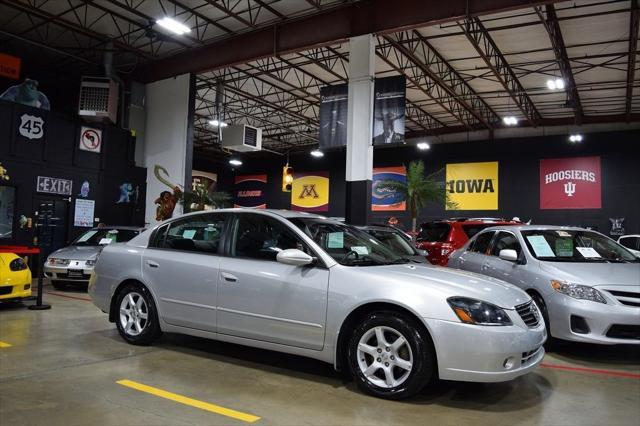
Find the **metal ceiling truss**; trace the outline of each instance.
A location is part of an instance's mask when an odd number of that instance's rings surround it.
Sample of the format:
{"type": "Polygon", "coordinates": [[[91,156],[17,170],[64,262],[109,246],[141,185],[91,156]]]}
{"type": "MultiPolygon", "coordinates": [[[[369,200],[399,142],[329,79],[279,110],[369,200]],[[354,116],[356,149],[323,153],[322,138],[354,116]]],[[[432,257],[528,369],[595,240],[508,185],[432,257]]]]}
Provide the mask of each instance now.
{"type": "Polygon", "coordinates": [[[640,11],[637,0],[631,0],[631,12],[629,36],[629,45],[628,52],[627,73],[625,103],[625,112],[628,118],[631,116],[636,63],[637,47],[637,43],[639,35],[640,19],[640,11]]]}

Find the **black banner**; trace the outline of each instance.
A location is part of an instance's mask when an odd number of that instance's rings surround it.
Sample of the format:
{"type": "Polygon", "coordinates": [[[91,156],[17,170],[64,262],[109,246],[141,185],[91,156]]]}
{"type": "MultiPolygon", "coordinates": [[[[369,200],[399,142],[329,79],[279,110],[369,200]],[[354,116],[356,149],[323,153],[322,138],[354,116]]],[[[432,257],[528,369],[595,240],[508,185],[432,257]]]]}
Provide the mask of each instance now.
{"type": "Polygon", "coordinates": [[[319,143],[320,149],[332,148],[345,146],[347,141],[348,95],[348,84],[339,85],[322,87],[320,91],[321,96],[320,113],[319,143]]]}

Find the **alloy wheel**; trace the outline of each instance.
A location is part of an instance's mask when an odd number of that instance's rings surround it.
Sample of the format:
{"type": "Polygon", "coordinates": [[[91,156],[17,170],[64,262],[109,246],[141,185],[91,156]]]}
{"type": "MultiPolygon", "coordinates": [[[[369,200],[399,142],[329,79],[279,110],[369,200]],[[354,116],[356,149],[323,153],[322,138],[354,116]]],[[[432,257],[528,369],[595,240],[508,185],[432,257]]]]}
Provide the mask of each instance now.
{"type": "Polygon", "coordinates": [[[140,334],[144,329],[147,326],[149,313],[147,304],[144,298],[140,293],[134,292],[130,292],[122,299],[120,307],[120,324],[127,335],[136,336],[140,334]]]}
{"type": "Polygon", "coordinates": [[[368,381],[381,388],[394,388],[406,381],[412,371],[413,363],[413,355],[408,340],[399,332],[391,327],[377,326],[370,329],[360,337],[357,349],[357,356],[359,368],[368,381]]]}

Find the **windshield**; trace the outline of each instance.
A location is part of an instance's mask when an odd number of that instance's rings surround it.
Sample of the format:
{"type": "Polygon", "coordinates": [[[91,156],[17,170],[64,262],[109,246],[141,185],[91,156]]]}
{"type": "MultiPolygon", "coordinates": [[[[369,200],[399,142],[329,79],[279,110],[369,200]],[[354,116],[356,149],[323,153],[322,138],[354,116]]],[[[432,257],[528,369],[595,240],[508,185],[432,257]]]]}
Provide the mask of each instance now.
{"type": "Polygon", "coordinates": [[[368,229],[364,231],[373,236],[396,254],[410,256],[416,255],[416,251],[405,238],[402,237],[398,232],[392,231],[368,229]]]}
{"type": "Polygon", "coordinates": [[[616,242],[596,232],[576,230],[529,230],[521,232],[531,254],[539,260],[559,262],[636,262],[640,261],[633,254],[616,242]]]}
{"type": "Polygon", "coordinates": [[[109,244],[113,242],[127,242],[140,233],[136,230],[122,229],[92,229],[79,236],[76,240],[73,241],[71,245],[78,246],[96,246],[109,244]]]}
{"type": "Polygon", "coordinates": [[[328,254],[339,263],[346,266],[360,266],[383,265],[401,263],[406,263],[410,260],[396,254],[373,236],[352,226],[328,220],[320,219],[293,218],[289,220],[293,223],[310,237],[328,254]]]}

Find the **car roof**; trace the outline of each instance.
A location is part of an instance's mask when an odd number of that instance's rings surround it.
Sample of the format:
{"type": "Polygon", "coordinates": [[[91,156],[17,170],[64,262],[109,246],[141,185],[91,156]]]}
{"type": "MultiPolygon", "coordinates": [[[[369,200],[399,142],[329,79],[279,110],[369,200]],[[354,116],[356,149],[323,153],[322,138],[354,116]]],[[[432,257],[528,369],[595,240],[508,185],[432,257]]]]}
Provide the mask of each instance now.
{"type": "Polygon", "coordinates": [[[210,210],[193,212],[185,214],[184,216],[194,215],[206,213],[228,213],[249,212],[261,214],[268,214],[277,215],[284,218],[308,218],[327,219],[327,217],[313,213],[298,211],[275,209],[240,208],[226,208],[222,209],[210,210]]]}
{"type": "MultiPolygon", "coordinates": [[[[521,231],[534,230],[542,231],[547,230],[563,230],[584,231],[588,231],[589,229],[584,228],[580,227],[570,226],[546,225],[526,225],[521,225],[501,226],[501,225],[489,227],[482,231],[493,230],[511,230],[516,229],[521,231]]],[[[596,232],[598,231],[591,230],[591,231],[596,232]]]]}
{"type": "Polygon", "coordinates": [[[98,230],[102,229],[111,230],[122,230],[143,231],[147,228],[143,227],[135,226],[120,226],[112,225],[114,226],[109,225],[111,226],[95,227],[91,229],[94,230],[98,230]]]}

